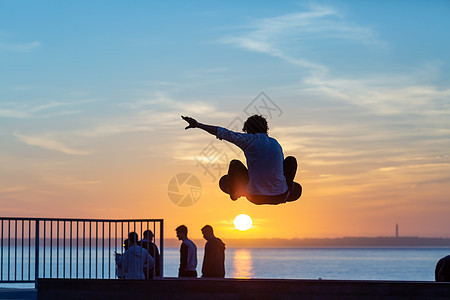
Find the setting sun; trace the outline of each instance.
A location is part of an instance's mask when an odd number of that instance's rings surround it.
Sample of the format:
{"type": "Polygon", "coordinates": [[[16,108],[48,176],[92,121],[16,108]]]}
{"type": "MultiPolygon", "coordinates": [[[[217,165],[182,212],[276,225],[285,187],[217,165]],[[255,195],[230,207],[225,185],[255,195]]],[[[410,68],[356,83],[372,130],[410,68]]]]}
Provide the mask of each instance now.
{"type": "Polygon", "coordinates": [[[241,215],[236,216],[233,222],[233,225],[234,223],[236,229],[243,231],[245,231],[251,228],[252,226],[252,220],[248,215],[244,214],[239,214],[241,215]]]}

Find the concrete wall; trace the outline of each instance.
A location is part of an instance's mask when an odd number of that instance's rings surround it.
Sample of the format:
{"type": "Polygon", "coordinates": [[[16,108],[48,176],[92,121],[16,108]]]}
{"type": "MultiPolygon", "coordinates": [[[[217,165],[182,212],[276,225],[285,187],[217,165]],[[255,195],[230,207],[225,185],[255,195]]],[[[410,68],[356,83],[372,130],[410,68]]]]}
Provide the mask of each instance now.
{"type": "Polygon", "coordinates": [[[361,299],[450,299],[450,283],[419,282],[381,281],[352,281],[330,280],[290,280],[268,279],[188,279],[167,278],[160,280],[147,281],[137,280],[103,280],[71,279],[39,279],[38,284],[38,299],[137,299],[211,299],[215,300],[228,299],[361,299]]]}

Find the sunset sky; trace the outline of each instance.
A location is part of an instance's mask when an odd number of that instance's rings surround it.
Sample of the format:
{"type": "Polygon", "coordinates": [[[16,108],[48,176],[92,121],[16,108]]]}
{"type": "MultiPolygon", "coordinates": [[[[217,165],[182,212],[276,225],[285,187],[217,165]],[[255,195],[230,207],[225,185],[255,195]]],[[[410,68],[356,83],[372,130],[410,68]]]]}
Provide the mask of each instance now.
{"type": "MultiPolygon", "coordinates": [[[[200,228],[210,223],[220,238],[290,238],[394,235],[397,222],[400,235],[450,238],[450,1],[156,1],[0,1],[0,216],[98,218],[164,218],[166,238],[175,238],[175,227],[185,223],[193,238],[201,238],[200,228]],[[285,156],[294,155],[300,164],[296,180],[302,184],[304,193],[299,201],[276,206],[256,206],[242,198],[234,202],[218,189],[218,179],[232,158],[245,159],[238,149],[198,129],[183,130],[186,124],[179,116],[188,115],[208,124],[237,126],[257,109],[269,118],[269,134],[281,143],[285,156]],[[190,207],[180,207],[169,201],[168,190],[170,179],[181,173],[193,174],[201,182],[201,198],[190,207]],[[242,212],[253,218],[253,228],[247,231],[234,230],[233,219],[242,212]]],[[[181,193],[190,192],[183,186],[181,193]]]]}

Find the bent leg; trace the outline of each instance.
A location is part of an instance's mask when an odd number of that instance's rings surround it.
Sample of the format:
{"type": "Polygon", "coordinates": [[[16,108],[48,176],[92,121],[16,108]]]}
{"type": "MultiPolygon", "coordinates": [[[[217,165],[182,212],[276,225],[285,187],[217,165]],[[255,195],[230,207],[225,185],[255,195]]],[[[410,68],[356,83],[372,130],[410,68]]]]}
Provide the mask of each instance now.
{"type": "Polygon", "coordinates": [[[286,180],[286,182],[288,186],[288,195],[286,199],[286,202],[290,202],[299,199],[302,193],[302,187],[299,183],[295,182],[294,183],[295,174],[296,176],[297,167],[298,167],[296,158],[292,156],[289,156],[284,159],[283,164],[283,169],[286,180]]]}
{"type": "Polygon", "coordinates": [[[229,185],[229,175],[225,175],[221,177],[219,181],[219,186],[222,191],[227,194],[230,194],[229,185]]]}
{"type": "Polygon", "coordinates": [[[230,195],[231,199],[235,200],[242,196],[246,195],[246,189],[249,179],[248,170],[242,162],[238,160],[232,160],[229,165],[228,174],[223,176],[222,177],[219,182],[219,185],[222,191],[230,195]]]}
{"type": "Polygon", "coordinates": [[[292,156],[289,156],[285,158],[283,162],[283,169],[285,178],[288,185],[289,186],[291,185],[295,177],[297,169],[297,162],[296,158],[292,156]]]}

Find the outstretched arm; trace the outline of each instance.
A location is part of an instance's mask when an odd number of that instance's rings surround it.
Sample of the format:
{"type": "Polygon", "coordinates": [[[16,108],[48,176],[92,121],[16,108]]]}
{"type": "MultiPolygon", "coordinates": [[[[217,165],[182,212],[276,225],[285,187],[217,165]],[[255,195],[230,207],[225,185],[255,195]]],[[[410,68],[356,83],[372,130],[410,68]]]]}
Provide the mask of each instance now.
{"type": "Polygon", "coordinates": [[[198,122],[194,119],[190,117],[185,116],[181,116],[183,120],[185,120],[189,125],[184,129],[194,128],[198,128],[202,129],[207,132],[213,135],[217,135],[217,126],[203,124],[198,122]]]}

